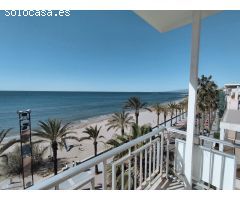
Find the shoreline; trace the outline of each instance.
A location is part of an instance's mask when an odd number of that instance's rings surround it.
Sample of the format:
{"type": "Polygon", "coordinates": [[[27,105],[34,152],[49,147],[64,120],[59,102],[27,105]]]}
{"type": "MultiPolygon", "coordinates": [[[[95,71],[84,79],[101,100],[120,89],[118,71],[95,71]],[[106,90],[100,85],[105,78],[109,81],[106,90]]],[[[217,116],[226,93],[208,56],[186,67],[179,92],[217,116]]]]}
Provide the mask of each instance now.
{"type": "MultiPolygon", "coordinates": [[[[96,115],[96,116],[83,119],[81,119],[73,120],[70,125],[75,129],[76,128],[83,128],[92,124],[98,123],[109,119],[114,113],[114,112],[110,113],[101,115],[96,115]]],[[[19,133],[17,132],[12,132],[10,136],[6,136],[4,140],[4,141],[8,141],[12,139],[19,139],[20,137],[19,133]]],[[[167,101],[159,104],[164,105],[165,105],[171,102],[178,103],[185,99],[187,97],[183,97],[173,101],[167,101]]],[[[134,110],[128,110],[128,113],[133,114],[134,114],[134,110]]],[[[140,112],[145,112],[144,108],[143,110],[140,110],[140,112]]],[[[148,106],[147,107],[151,108],[152,106],[152,104],[148,106]]],[[[62,123],[67,123],[63,121],[65,120],[61,120],[64,122],[62,123]]],[[[31,131],[34,132],[34,130],[31,131]]]]}
{"type": "MultiPolygon", "coordinates": [[[[85,137],[87,134],[83,133],[84,129],[89,126],[96,126],[101,127],[100,135],[105,137],[98,142],[98,148],[97,152],[99,153],[107,150],[112,147],[105,144],[105,142],[116,137],[116,136],[121,134],[120,130],[117,131],[112,129],[107,131],[108,127],[107,126],[108,120],[112,114],[102,115],[84,120],[79,120],[73,121],[71,125],[72,127],[72,131],[75,132],[75,136],[79,138],[85,137]]],[[[93,157],[94,153],[93,142],[94,141],[86,140],[79,142],[71,140],[68,140],[65,145],[69,147],[72,146],[72,148],[68,151],[64,148],[58,150],[59,170],[60,174],[63,168],[64,168],[66,164],[71,167],[73,162],[81,162],[89,158],[93,157]]],[[[155,112],[151,112],[147,110],[140,110],[139,121],[139,126],[145,125],[149,125],[152,127],[156,126],[157,121],[157,117],[155,112]]],[[[39,172],[35,172],[34,177],[35,182],[41,181],[52,175],[45,171],[43,175],[42,172],[38,171],[39,172]]],[[[50,155],[51,157],[51,149],[49,148],[43,158],[46,161],[50,155]]],[[[14,149],[16,145],[11,146],[5,153],[10,153],[14,149]]],[[[49,146],[49,142],[40,144],[42,148],[49,146]]],[[[164,119],[163,113],[161,113],[160,118],[160,123],[163,123],[164,119]]],[[[127,127],[129,128],[125,129],[126,134],[129,134],[131,130],[131,127],[127,127]]],[[[171,102],[179,103],[185,98],[182,98],[171,102]]],[[[131,116],[135,119],[134,111],[129,111],[131,116]]],[[[170,119],[170,115],[169,113],[166,120],[170,119]]],[[[167,104],[171,101],[163,103],[167,104]]]]}

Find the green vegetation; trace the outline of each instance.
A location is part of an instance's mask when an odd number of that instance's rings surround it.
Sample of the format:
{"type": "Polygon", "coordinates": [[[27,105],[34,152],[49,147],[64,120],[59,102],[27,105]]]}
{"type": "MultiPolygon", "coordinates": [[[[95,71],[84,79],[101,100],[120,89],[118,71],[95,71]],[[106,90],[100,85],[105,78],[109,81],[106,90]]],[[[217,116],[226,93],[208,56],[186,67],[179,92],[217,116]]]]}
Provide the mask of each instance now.
{"type": "MultiPolygon", "coordinates": [[[[82,141],[87,140],[91,140],[93,141],[94,151],[94,155],[96,158],[97,154],[97,150],[98,142],[103,142],[98,140],[105,137],[103,136],[100,135],[101,126],[99,129],[97,126],[97,125],[94,127],[91,126],[86,128],[83,132],[84,133],[88,135],[87,137],[84,137],[80,139],[82,141]]],[[[98,169],[98,165],[96,165],[95,168],[95,173],[97,174],[99,173],[98,169]]]]}
{"type": "MultiPolygon", "coordinates": [[[[115,148],[134,139],[135,139],[148,133],[151,132],[152,128],[151,127],[147,125],[139,126],[135,123],[132,127],[132,128],[131,132],[127,135],[122,136],[118,135],[108,141],[107,142],[106,144],[113,148],[115,148]]],[[[121,188],[121,176],[122,170],[120,165],[118,165],[116,169],[116,188],[119,189],[121,188]]],[[[132,179],[131,183],[130,188],[133,189],[134,171],[134,160],[131,160],[131,173],[130,178],[132,179]]],[[[124,186],[126,190],[128,187],[128,175],[129,177],[128,171],[125,171],[124,173],[124,177],[125,183],[124,186]]],[[[122,152],[118,155],[114,157],[114,160],[117,160],[126,155],[129,153],[127,149],[126,151],[122,152]]],[[[131,151],[133,151],[137,148],[145,144],[139,144],[138,146],[132,147],[131,151]]],[[[108,170],[109,173],[107,174],[111,174],[112,170],[110,167],[108,170]]],[[[143,159],[143,163],[148,161],[149,160],[145,161],[145,156],[143,159]]],[[[109,182],[111,183],[111,175],[109,178],[109,182]]]]}
{"type": "Polygon", "coordinates": [[[146,107],[147,105],[147,103],[145,102],[141,102],[141,99],[138,97],[130,97],[126,103],[125,104],[124,108],[129,109],[134,109],[135,111],[136,124],[138,125],[138,121],[140,109],[145,109],[150,111],[152,110],[146,107]]]}
{"type": "MultiPolygon", "coordinates": [[[[4,174],[8,176],[20,175],[22,172],[22,164],[21,149],[19,145],[18,145],[14,147],[13,151],[7,154],[6,155],[0,167],[4,174]]],[[[33,168],[33,172],[36,172],[43,164],[43,157],[46,151],[46,148],[43,148],[36,144],[32,147],[33,158],[33,162],[32,166],[33,168]]]]}
{"type": "Polygon", "coordinates": [[[128,115],[130,115],[130,114],[125,112],[124,110],[120,113],[114,113],[108,121],[107,127],[108,126],[109,126],[107,130],[109,131],[111,129],[119,130],[120,128],[122,136],[125,134],[125,129],[132,125],[133,123],[133,117],[128,115]]]}
{"type": "Polygon", "coordinates": [[[157,103],[155,104],[154,104],[151,110],[151,111],[156,113],[157,117],[157,125],[158,127],[160,123],[159,119],[160,121],[160,115],[163,111],[164,108],[163,105],[159,104],[161,103],[157,103]]]}
{"type": "Polygon", "coordinates": [[[218,87],[214,81],[212,81],[212,76],[206,77],[203,74],[200,79],[199,77],[198,83],[197,100],[197,115],[200,123],[200,119],[202,119],[202,124],[201,126],[199,122],[199,131],[203,130],[208,128],[209,132],[211,129],[212,123],[214,119],[214,115],[216,110],[218,109],[219,101],[219,94],[218,87]],[[208,126],[206,126],[205,121],[206,121],[206,117],[208,117],[208,126]]]}
{"type": "Polygon", "coordinates": [[[162,110],[164,117],[164,124],[166,127],[167,114],[168,116],[169,111],[168,106],[164,105],[163,104],[162,110]]]}
{"type": "MultiPolygon", "coordinates": [[[[71,130],[70,123],[63,124],[61,120],[55,119],[50,119],[44,122],[39,120],[39,127],[33,134],[34,139],[32,153],[33,151],[33,171],[36,172],[43,166],[48,170],[52,168],[46,167],[46,160],[43,159],[44,154],[49,147],[53,154],[52,160],[53,166],[53,171],[55,175],[58,173],[58,148],[62,149],[66,144],[66,140],[74,140],[78,142],[89,140],[93,141],[94,152],[94,156],[97,156],[98,152],[98,143],[103,141],[104,136],[100,135],[101,127],[88,127],[82,132],[88,136],[79,138],[74,135],[76,133],[71,130]],[[37,144],[44,143],[43,148],[37,144]]],[[[143,109],[156,113],[157,119],[157,127],[160,123],[160,115],[163,114],[165,124],[166,126],[167,115],[171,112],[171,119],[175,113],[182,113],[187,110],[187,99],[186,99],[178,104],[174,103],[170,103],[169,105],[162,105],[157,103],[150,108],[147,107],[147,103],[142,103],[139,97],[130,97],[123,108],[130,109],[134,109],[135,113],[135,124],[134,119],[129,112],[123,111],[112,115],[107,124],[108,130],[112,129],[116,131],[120,130],[122,135],[116,135],[111,139],[107,141],[107,145],[113,148],[121,145],[146,134],[152,131],[152,127],[148,125],[138,126],[140,110],[143,109]],[[132,128],[129,132],[125,131],[130,127],[132,128]]],[[[0,151],[3,162],[1,166],[5,173],[10,176],[15,175],[19,175],[22,171],[21,151],[20,146],[16,145],[11,153],[1,154],[11,146],[21,141],[19,140],[12,140],[3,144],[2,144],[5,137],[11,130],[11,129],[0,131],[0,151]]],[[[128,150],[117,155],[114,159],[118,159],[127,154],[128,150]]],[[[145,144],[144,142],[133,147],[132,146],[132,151],[145,144]]],[[[95,166],[95,173],[98,174],[98,166],[95,166]]],[[[120,175],[121,169],[119,169],[118,175],[120,175]]],[[[128,174],[124,175],[128,177],[128,174]]]]}
{"type": "Polygon", "coordinates": [[[220,138],[220,133],[219,132],[215,132],[214,134],[214,138],[219,140],[220,138]]]}
{"type": "Polygon", "coordinates": [[[74,134],[74,132],[72,132],[70,127],[70,123],[64,125],[63,126],[62,121],[55,119],[50,119],[45,122],[41,121],[39,121],[39,124],[40,128],[32,135],[34,136],[42,139],[38,140],[39,143],[46,142],[50,142],[53,154],[54,174],[57,175],[58,171],[58,160],[57,155],[58,147],[63,148],[66,140],[75,140],[79,141],[79,139],[73,135],[69,136],[69,134],[74,134]]]}
{"type": "Polygon", "coordinates": [[[174,113],[174,112],[176,108],[176,104],[172,102],[171,101],[168,105],[168,109],[170,114],[171,114],[171,127],[173,125],[172,120],[174,113]]]}
{"type": "Polygon", "coordinates": [[[224,114],[224,112],[226,108],[226,101],[224,92],[221,90],[219,90],[219,111],[218,115],[219,113],[219,118],[222,118],[224,114]]]}
{"type": "Polygon", "coordinates": [[[3,144],[4,139],[7,135],[8,134],[10,133],[11,129],[4,130],[4,129],[0,131],[0,157],[5,156],[3,155],[2,155],[6,150],[15,144],[20,142],[20,140],[18,139],[13,139],[9,141],[8,142],[3,144]]]}

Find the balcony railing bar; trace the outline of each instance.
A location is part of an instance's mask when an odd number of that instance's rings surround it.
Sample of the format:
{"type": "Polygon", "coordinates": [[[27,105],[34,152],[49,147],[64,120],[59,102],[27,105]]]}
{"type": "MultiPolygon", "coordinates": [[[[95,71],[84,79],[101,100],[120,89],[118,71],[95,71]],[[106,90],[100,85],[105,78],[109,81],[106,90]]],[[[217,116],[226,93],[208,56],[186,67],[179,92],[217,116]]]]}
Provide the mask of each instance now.
{"type": "MultiPolygon", "coordinates": [[[[146,162],[145,163],[144,176],[144,182],[147,182],[147,162],[146,162]]],[[[148,158],[147,149],[145,149],[145,161],[148,161],[147,160],[148,158]]]]}
{"type": "Polygon", "coordinates": [[[122,163],[121,168],[121,189],[124,190],[124,174],[125,170],[124,167],[124,163],[122,163]]]}
{"type": "Polygon", "coordinates": [[[142,181],[143,178],[142,173],[143,169],[142,165],[143,159],[143,153],[141,150],[140,155],[140,181],[139,179],[140,183],[140,186],[138,187],[142,188],[142,183],[143,179],[142,181]]]}
{"type": "Polygon", "coordinates": [[[116,148],[114,148],[95,157],[94,158],[93,160],[91,159],[88,160],[75,167],[68,170],[57,175],[47,179],[29,188],[31,190],[41,190],[48,189],[52,188],[61,183],[67,180],[92,167],[93,166],[113,157],[130,148],[155,136],[159,135],[159,133],[166,129],[163,127],[159,127],[161,128],[156,129],[149,133],[129,142],[122,145],[116,148]]]}
{"type": "MultiPolygon", "coordinates": [[[[143,146],[130,153],[116,161],[111,164],[113,164],[117,166],[118,165],[119,165],[124,162],[131,158],[132,158],[136,155],[137,155],[144,150],[149,148],[152,144],[150,143],[148,143],[143,146]]],[[[157,141],[160,141],[160,138],[156,138],[152,143],[157,143],[157,141]]]]}
{"type": "Polygon", "coordinates": [[[134,160],[134,190],[136,190],[137,186],[137,156],[135,153],[134,160]]]}
{"type": "MultiPolygon", "coordinates": [[[[119,147],[110,149],[99,154],[95,157],[91,157],[83,162],[81,163],[77,166],[59,174],[55,176],[45,180],[28,189],[31,189],[29,190],[42,189],[50,189],[55,187],[67,180],[92,167],[94,162],[94,165],[98,164],[102,162],[104,167],[104,168],[106,168],[106,160],[107,160],[124,151],[142,142],[144,142],[150,139],[154,136],[159,136],[159,133],[166,129],[163,127],[159,127],[161,128],[156,127],[153,131],[147,134],[120,146],[119,147]]],[[[160,158],[160,163],[162,163],[163,145],[161,145],[160,158]]],[[[149,158],[151,161],[150,163],[152,164],[152,159],[153,159],[155,164],[154,165],[156,164],[156,158],[152,158],[152,154],[149,154],[149,158]]],[[[106,180],[106,169],[105,169],[104,170],[104,174],[103,172],[104,178],[102,179],[106,180]]],[[[147,150],[145,150],[145,159],[147,159],[148,155],[147,150]]],[[[148,175],[151,175],[151,169],[153,168],[148,166],[150,171],[148,175]]],[[[181,115],[178,115],[172,118],[173,120],[181,115]]],[[[105,180],[103,186],[103,188],[106,188],[105,180]]],[[[156,152],[154,152],[153,157],[155,156],[156,157],[156,152]]],[[[129,177],[129,188],[131,180],[129,177]]],[[[164,123],[159,124],[164,126],[164,123]]],[[[168,122],[172,119],[170,119],[166,121],[168,122]]],[[[131,163],[129,160],[129,167],[131,163]]],[[[155,168],[157,166],[153,166],[155,170],[155,168]]],[[[160,169],[162,168],[160,165],[160,169]]],[[[147,169],[145,166],[145,170],[147,169]]],[[[145,164],[147,164],[146,161],[145,164]]],[[[144,174],[147,175],[147,173],[144,174]]],[[[184,114],[183,112],[182,115],[184,114]]],[[[146,181],[146,176],[145,179],[146,181]]]]}
{"type": "Polygon", "coordinates": [[[219,155],[229,157],[235,159],[235,155],[230,155],[232,154],[226,153],[218,150],[212,149],[214,148],[210,148],[203,146],[199,146],[199,148],[213,153],[219,155]]]}
{"type": "Polygon", "coordinates": [[[208,141],[209,142],[221,144],[225,146],[236,148],[240,148],[240,144],[235,144],[227,141],[219,140],[217,139],[204,136],[198,136],[200,140],[208,141]]]}
{"type": "Polygon", "coordinates": [[[131,148],[129,148],[129,152],[128,167],[128,190],[131,190],[131,157],[132,159],[131,152],[131,148]]]}

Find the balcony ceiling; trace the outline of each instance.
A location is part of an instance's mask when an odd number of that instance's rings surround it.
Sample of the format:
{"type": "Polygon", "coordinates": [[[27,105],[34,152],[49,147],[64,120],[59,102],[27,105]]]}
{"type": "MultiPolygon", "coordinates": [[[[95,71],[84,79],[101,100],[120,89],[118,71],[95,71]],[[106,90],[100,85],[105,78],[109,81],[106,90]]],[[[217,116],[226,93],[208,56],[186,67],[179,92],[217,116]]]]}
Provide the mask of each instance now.
{"type": "MultiPolygon", "coordinates": [[[[192,21],[192,12],[194,11],[188,10],[175,10],[170,11],[166,10],[137,10],[139,11],[134,11],[136,14],[156,29],[161,32],[166,32],[180,27],[191,23],[192,21]]],[[[203,11],[201,12],[202,16],[202,18],[204,18],[217,13],[221,11],[213,11],[207,10],[209,11],[203,11]]]]}

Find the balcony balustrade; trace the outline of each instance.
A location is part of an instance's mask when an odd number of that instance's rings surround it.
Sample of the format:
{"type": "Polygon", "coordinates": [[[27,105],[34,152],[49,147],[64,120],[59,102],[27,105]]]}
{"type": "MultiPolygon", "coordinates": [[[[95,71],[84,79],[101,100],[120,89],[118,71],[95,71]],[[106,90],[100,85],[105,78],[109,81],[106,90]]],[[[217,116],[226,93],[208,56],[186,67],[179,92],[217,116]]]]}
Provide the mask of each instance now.
{"type": "MultiPolygon", "coordinates": [[[[91,184],[90,189],[115,190],[130,190],[153,189],[169,189],[163,186],[165,181],[170,181],[170,185],[180,184],[179,188],[183,189],[187,184],[185,180],[184,171],[187,161],[185,161],[185,148],[186,132],[171,127],[167,128],[161,126],[155,128],[149,133],[115,148],[111,149],[85,161],[77,166],[72,168],[57,175],[42,181],[29,188],[30,190],[67,189],[75,190],[88,188],[87,185],[91,184]],[[99,165],[102,172],[96,176],[94,173],[94,165],[99,165]],[[100,180],[101,185],[95,186],[96,179],[100,180]]],[[[196,135],[193,153],[194,157],[193,162],[194,167],[193,172],[194,186],[204,189],[235,189],[236,163],[235,155],[229,155],[213,148],[217,144],[232,147],[233,144],[223,141],[207,137],[196,135]],[[211,145],[206,146],[207,143],[211,145]]]]}

